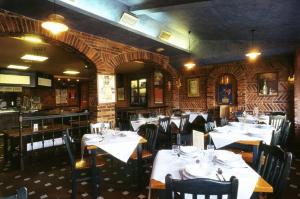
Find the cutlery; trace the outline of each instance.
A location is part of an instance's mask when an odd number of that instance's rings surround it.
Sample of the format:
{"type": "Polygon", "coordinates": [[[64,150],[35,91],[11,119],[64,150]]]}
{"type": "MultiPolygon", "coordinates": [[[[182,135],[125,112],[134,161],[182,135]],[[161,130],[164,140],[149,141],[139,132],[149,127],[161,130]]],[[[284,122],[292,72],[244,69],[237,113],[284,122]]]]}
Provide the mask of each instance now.
{"type": "Polygon", "coordinates": [[[225,182],[226,180],[223,175],[222,173],[223,173],[222,169],[218,168],[217,172],[220,176],[221,174],[221,178],[222,177],[225,182]]]}
{"type": "Polygon", "coordinates": [[[217,177],[219,181],[222,181],[218,174],[216,174],[217,177]]]}

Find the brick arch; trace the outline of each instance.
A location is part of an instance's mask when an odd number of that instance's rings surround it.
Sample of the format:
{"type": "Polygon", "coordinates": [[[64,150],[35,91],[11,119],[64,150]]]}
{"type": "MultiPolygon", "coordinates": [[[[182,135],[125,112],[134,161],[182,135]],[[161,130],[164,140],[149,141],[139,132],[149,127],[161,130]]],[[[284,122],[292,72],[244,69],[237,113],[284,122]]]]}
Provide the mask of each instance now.
{"type": "Polygon", "coordinates": [[[222,65],[214,67],[214,68],[210,73],[208,77],[207,84],[207,105],[208,109],[214,108],[217,105],[216,100],[216,82],[220,76],[220,75],[225,74],[229,74],[234,76],[234,77],[237,81],[237,106],[240,107],[244,106],[246,102],[246,96],[245,98],[246,90],[246,76],[245,71],[243,66],[238,67],[231,65],[222,65]]]}
{"type": "Polygon", "coordinates": [[[120,65],[123,63],[135,61],[135,60],[150,61],[157,64],[158,65],[162,66],[162,69],[166,70],[173,78],[178,77],[178,75],[176,71],[169,63],[169,59],[166,57],[158,54],[152,53],[148,51],[140,50],[136,50],[138,51],[120,54],[107,61],[107,64],[111,67],[115,69],[120,65]]]}
{"type": "Polygon", "coordinates": [[[52,40],[61,42],[71,47],[81,53],[93,63],[97,68],[101,65],[102,61],[101,57],[97,51],[89,46],[81,39],[76,36],[77,32],[73,30],[70,30],[57,36],[56,36],[41,28],[41,21],[30,18],[6,11],[2,12],[0,10],[0,34],[5,36],[9,35],[32,34],[36,34],[46,38],[52,39],[52,40]]]}

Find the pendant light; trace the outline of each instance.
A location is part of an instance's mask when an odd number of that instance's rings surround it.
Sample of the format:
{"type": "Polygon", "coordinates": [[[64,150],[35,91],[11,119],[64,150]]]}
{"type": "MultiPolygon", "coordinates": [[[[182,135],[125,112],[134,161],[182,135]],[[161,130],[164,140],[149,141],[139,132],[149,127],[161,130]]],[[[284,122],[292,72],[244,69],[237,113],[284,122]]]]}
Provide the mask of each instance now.
{"type": "Polygon", "coordinates": [[[257,49],[254,47],[254,34],[255,30],[253,28],[251,31],[251,46],[250,51],[246,54],[244,55],[246,56],[252,61],[256,60],[257,57],[261,55],[261,52],[257,49]]]}
{"type": "Polygon", "coordinates": [[[43,22],[41,25],[42,27],[43,28],[49,31],[53,34],[56,35],[60,33],[64,32],[68,30],[68,26],[63,22],[65,21],[63,16],[58,14],[56,14],[56,5],[55,0],[53,2],[53,11],[54,13],[49,15],[48,18],[48,20],[43,22]]]}
{"type": "MultiPolygon", "coordinates": [[[[193,59],[192,56],[190,56],[190,57],[186,63],[184,65],[186,68],[187,69],[189,70],[195,67],[196,65],[196,64],[193,59]]],[[[189,48],[189,52],[191,55],[190,45],[190,35],[191,31],[189,29],[188,34],[188,39],[189,43],[188,48],[189,48]]]]}

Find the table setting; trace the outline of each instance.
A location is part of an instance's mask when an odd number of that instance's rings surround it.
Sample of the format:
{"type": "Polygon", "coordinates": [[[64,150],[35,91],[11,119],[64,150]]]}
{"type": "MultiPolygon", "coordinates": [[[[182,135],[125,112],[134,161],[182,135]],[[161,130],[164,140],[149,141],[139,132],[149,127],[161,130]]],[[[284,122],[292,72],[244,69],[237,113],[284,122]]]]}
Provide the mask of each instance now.
{"type": "MultiPolygon", "coordinates": [[[[243,199],[250,198],[255,189],[256,184],[260,176],[249,166],[245,162],[239,154],[235,154],[232,152],[224,150],[214,150],[212,147],[207,150],[199,150],[198,148],[191,146],[180,146],[179,148],[174,146],[172,150],[160,150],[157,155],[154,162],[151,177],[154,180],[165,184],[165,176],[170,173],[174,179],[179,179],[184,180],[198,178],[208,178],[221,181],[229,181],[231,176],[237,177],[239,181],[238,198],[243,199]]],[[[191,197],[188,193],[185,196],[187,199],[191,197]]]]}
{"type": "Polygon", "coordinates": [[[272,126],[264,124],[255,124],[236,122],[231,122],[227,125],[222,127],[218,127],[213,130],[213,131],[209,133],[213,141],[215,146],[217,149],[239,141],[259,141],[261,140],[267,144],[270,144],[272,136],[272,133],[274,129],[272,126]]]}
{"type": "Polygon", "coordinates": [[[128,160],[130,156],[136,148],[142,138],[142,137],[137,134],[136,132],[132,131],[122,131],[110,129],[107,129],[98,134],[85,134],[83,135],[81,143],[82,153],[82,155],[86,146],[95,146],[105,151],[120,160],[126,163],[128,160]]]}

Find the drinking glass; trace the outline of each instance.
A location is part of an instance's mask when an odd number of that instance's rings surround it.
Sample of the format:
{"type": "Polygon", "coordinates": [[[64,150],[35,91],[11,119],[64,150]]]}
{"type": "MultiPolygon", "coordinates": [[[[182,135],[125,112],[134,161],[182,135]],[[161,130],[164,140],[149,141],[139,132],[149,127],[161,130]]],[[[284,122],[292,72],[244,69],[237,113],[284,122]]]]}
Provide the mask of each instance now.
{"type": "Polygon", "coordinates": [[[213,160],[214,150],[214,145],[210,144],[207,145],[208,160],[210,162],[214,161],[213,160]]]}
{"type": "Polygon", "coordinates": [[[118,135],[120,133],[120,129],[116,127],[114,130],[113,135],[118,135]]]}
{"type": "Polygon", "coordinates": [[[172,150],[173,154],[178,155],[180,151],[179,150],[179,145],[172,145],[172,150]]]}

